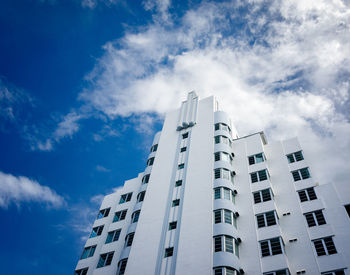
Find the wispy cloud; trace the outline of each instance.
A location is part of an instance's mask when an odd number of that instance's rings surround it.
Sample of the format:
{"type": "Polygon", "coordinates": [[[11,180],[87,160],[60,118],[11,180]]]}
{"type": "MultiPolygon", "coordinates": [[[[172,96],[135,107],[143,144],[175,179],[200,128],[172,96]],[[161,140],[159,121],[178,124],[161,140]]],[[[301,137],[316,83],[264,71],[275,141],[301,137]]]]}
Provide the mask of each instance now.
{"type": "Polygon", "coordinates": [[[104,173],[109,172],[111,171],[111,170],[104,167],[105,166],[97,165],[96,168],[97,171],[102,172],[106,172],[104,173]]]}
{"type": "MultiPolygon", "coordinates": [[[[169,23],[165,27],[156,20],[146,27],[126,33],[124,37],[116,41],[107,43],[104,47],[105,52],[94,69],[87,78],[92,87],[83,91],[79,97],[88,104],[107,115],[112,119],[116,117],[154,113],[161,115],[177,106],[180,98],[185,98],[185,92],[195,89],[202,98],[213,94],[217,96],[221,104],[222,109],[228,111],[242,135],[261,130],[266,130],[268,135],[278,140],[298,135],[307,149],[318,175],[328,180],[346,180],[348,173],[346,152],[350,152],[350,141],[346,138],[350,133],[350,113],[345,106],[349,105],[350,47],[350,9],[345,2],[323,0],[316,3],[308,1],[242,1],[213,3],[205,1],[176,19],[178,24],[169,23]]],[[[146,9],[155,10],[157,1],[146,1],[146,9]]],[[[169,2],[165,1],[164,10],[169,10],[169,2]]],[[[143,115],[147,124],[148,115],[143,115]]]]}
{"type": "Polygon", "coordinates": [[[41,185],[36,181],[23,176],[14,176],[10,174],[6,174],[0,171],[0,208],[8,208],[10,204],[14,204],[20,207],[24,203],[28,203],[33,202],[42,203],[50,207],[57,208],[61,207],[65,205],[65,201],[63,197],[59,195],[53,190],[46,186],[41,185]]]}

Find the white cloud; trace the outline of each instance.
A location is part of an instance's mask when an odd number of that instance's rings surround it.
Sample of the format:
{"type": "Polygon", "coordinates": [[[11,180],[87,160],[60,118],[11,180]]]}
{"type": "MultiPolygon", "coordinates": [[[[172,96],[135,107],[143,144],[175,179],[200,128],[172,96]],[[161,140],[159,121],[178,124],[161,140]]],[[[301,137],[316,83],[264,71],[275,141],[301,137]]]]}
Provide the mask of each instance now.
{"type": "MultiPolygon", "coordinates": [[[[350,144],[347,138],[350,133],[349,98],[350,54],[350,8],[340,1],[323,1],[318,2],[306,1],[241,1],[217,3],[204,2],[193,9],[186,12],[182,18],[178,18],[179,25],[171,24],[164,27],[156,21],[145,28],[133,32],[129,32],[120,40],[105,44],[105,54],[87,78],[93,87],[84,91],[79,97],[111,118],[134,115],[148,119],[147,113],[156,113],[160,115],[178,106],[187,92],[195,89],[202,98],[213,94],[217,96],[223,109],[231,115],[239,131],[243,135],[265,129],[269,138],[282,139],[298,135],[307,150],[317,174],[327,180],[344,180],[348,175],[347,158],[346,153],[350,151],[350,144]]],[[[164,4],[163,10],[168,10],[170,4],[164,4]]]]}
{"type": "Polygon", "coordinates": [[[24,203],[34,202],[43,203],[50,207],[58,208],[64,206],[65,202],[64,198],[59,195],[53,190],[46,186],[42,186],[36,181],[23,176],[18,176],[18,177],[0,172],[0,208],[7,208],[11,203],[15,204],[19,206],[24,203]]]}

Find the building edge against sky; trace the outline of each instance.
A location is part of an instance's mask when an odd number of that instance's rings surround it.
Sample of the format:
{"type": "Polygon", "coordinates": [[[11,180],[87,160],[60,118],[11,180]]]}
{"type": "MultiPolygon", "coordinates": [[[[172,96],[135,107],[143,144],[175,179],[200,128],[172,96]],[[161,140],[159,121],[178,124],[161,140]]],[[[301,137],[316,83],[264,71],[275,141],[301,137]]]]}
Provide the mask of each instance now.
{"type": "Polygon", "coordinates": [[[75,271],[77,275],[127,274],[160,275],[213,274],[217,275],[250,274],[282,275],[287,274],[315,274],[334,275],[349,274],[350,254],[350,194],[348,184],[326,183],[327,179],[317,180],[297,139],[293,138],[282,142],[267,143],[264,133],[260,132],[240,138],[227,114],[218,110],[218,104],[214,96],[200,100],[195,93],[191,92],[180,108],[166,115],[162,131],[155,135],[145,171],[136,178],[126,181],[123,187],[104,198],[90,236],[85,245],[75,271]]]}

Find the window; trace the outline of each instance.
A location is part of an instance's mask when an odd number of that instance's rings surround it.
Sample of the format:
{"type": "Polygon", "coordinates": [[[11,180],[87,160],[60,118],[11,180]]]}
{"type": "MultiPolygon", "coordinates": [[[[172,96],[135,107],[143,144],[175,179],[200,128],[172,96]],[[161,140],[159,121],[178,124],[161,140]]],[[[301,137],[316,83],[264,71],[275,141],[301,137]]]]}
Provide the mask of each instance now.
{"type": "Polygon", "coordinates": [[[98,214],[97,219],[100,219],[108,216],[111,208],[108,208],[100,210],[98,214]]]}
{"type": "Polygon", "coordinates": [[[125,271],[127,264],[127,260],[129,259],[125,258],[127,259],[123,259],[119,261],[118,266],[118,275],[122,275],[126,272],[125,271]]]}
{"type": "Polygon", "coordinates": [[[253,155],[248,157],[249,165],[252,165],[257,163],[264,162],[264,157],[263,153],[258,153],[260,154],[253,155]]]}
{"type": "Polygon", "coordinates": [[[141,192],[137,195],[137,202],[142,202],[144,200],[145,194],[147,192],[143,191],[141,192]]]}
{"type": "Polygon", "coordinates": [[[318,256],[329,255],[338,253],[337,252],[332,237],[328,237],[324,238],[311,241],[315,244],[314,245],[315,249],[318,256]]]}
{"type": "Polygon", "coordinates": [[[175,187],[178,187],[182,185],[182,180],[177,180],[175,183],[175,187]]]}
{"type": "Polygon", "coordinates": [[[133,241],[134,235],[136,233],[132,232],[134,233],[130,233],[126,235],[125,240],[125,247],[127,247],[131,246],[133,241]]]}
{"type": "Polygon", "coordinates": [[[83,269],[75,270],[75,271],[74,275],[87,275],[88,269],[89,268],[85,268],[83,269]]]}
{"type": "Polygon", "coordinates": [[[132,193],[129,193],[121,195],[121,197],[119,203],[120,204],[130,201],[132,196],[132,193]]]}
{"type": "Polygon", "coordinates": [[[150,152],[156,152],[158,147],[158,144],[156,144],[152,146],[150,150],[150,152]]]}
{"type": "Polygon", "coordinates": [[[256,215],[257,222],[258,228],[270,226],[278,224],[277,223],[276,215],[275,211],[270,211],[268,212],[256,215]]]}
{"type": "Polygon", "coordinates": [[[313,187],[309,188],[308,188],[304,190],[298,191],[298,194],[301,202],[312,200],[318,199],[317,198],[317,197],[313,187]]]}
{"type": "Polygon", "coordinates": [[[145,184],[147,184],[149,182],[150,174],[146,174],[142,179],[142,183],[145,184]]]}
{"type": "Polygon", "coordinates": [[[140,214],[140,210],[136,211],[132,214],[132,218],[130,219],[132,219],[132,223],[138,222],[140,214]]]}
{"type": "Polygon", "coordinates": [[[303,169],[296,170],[291,172],[293,176],[294,181],[298,181],[302,179],[306,179],[311,177],[309,172],[308,168],[301,168],[303,169]]]}
{"type": "Polygon", "coordinates": [[[214,270],[214,275],[238,275],[239,273],[234,269],[230,267],[222,266],[224,267],[216,267],[212,270],[214,270]]]}
{"type": "Polygon", "coordinates": [[[92,237],[100,236],[102,233],[104,226],[105,225],[100,225],[102,226],[95,227],[93,228],[89,238],[94,238],[92,237]]]}
{"type": "Polygon", "coordinates": [[[105,244],[106,242],[106,244],[109,243],[113,242],[118,241],[121,231],[121,229],[119,229],[109,232],[108,233],[106,240],[105,244]]]}
{"type": "Polygon", "coordinates": [[[293,163],[299,161],[304,160],[304,158],[302,152],[303,151],[299,151],[291,154],[289,154],[285,157],[287,157],[289,163],[293,163]]]}
{"type": "Polygon", "coordinates": [[[80,259],[84,259],[90,257],[92,257],[94,254],[96,247],[96,245],[93,246],[85,247],[83,251],[82,255],[80,259]]]}
{"type": "Polygon", "coordinates": [[[259,203],[267,201],[270,201],[272,199],[271,190],[269,189],[266,189],[256,192],[253,193],[254,199],[254,204],[259,203]]]}
{"type": "Polygon", "coordinates": [[[346,211],[347,211],[348,216],[350,217],[350,204],[344,206],[346,211]]]}
{"type": "Polygon", "coordinates": [[[215,136],[214,140],[215,142],[215,144],[217,144],[221,143],[229,145],[230,147],[232,146],[232,142],[231,141],[228,137],[220,135],[219,136],[215,136]]]}
{"type": "Polygon", "coordinates": [[[171,248],[166,248],[165,251],[164,257],[167,258],[165,257],[169,257],[173,256],[173,247],[169,247],[171,248]]]}
{"type": "Polygon", "coordinates": [[[220,223],[227,223],[235,226],[235,227],[237,226],[236,222],[236,218],[235,214],[231,211],[227,209],[217,209],[219,210],[214,210],[214,222],[215,224],[220,223]]]}
{"type": "Polygon", "coordinates": [[[265,273],[262,274],[264,275],[288,275],[290,274],[288,270],[289,269],[284,269],[282,270],[272,271],[265,273]]]}
{"type": "Polygon", "coordinates": [[[97,268],[99,268],[110,265],[112,261],[114,253],[115,252],[108,252],[110,253],[101,254],[100,257],[99,262],[98,260],[97,268]]]}
{"type": "Polygon", "coordinates": [[[156,158],[152,157],[148,159],[147,162],[147,166],[152,166],[154,162],[154,159],[156,158]]]}
{"type": "Polygon", "coordinates": [[[330,271],[326,272],[320,274],[322,275],[345,275],[345,273],[344,269],[341,269],[339,270],[330,271]]]}
{"type": "Polygon", "coordinates": [[[214,155],[215,162],[216,161],[220,161],[220,160],[228,162],[231,164],[233,159],[231,155],[225,152],[216,152],[214,155]]]}
{"type": "Polygon", "coordinates": [[[227,132],[231,133],[231,129],[230,128],[227,124],[223,123],[216,123],[215,126],[215,130],[220,130],[229,131],[227,132]]]}
{"type": "Polygon", "coordinates": [[[233,177],[235,174],[235,173],[230,171],[230,170],[223,168],[216,168],[218,169],[214,169],[214,177],[215,179],[219,179],[220,178],[229,180],[233,181],[233,177]]]}
{"type": "Polygon", "coordinates": [[[182,147],[180,150],[180,152],[185,152],[187,149],[187,147],[182,147]]]}
{"type": "Polygon", "coordinates": [[[268,178],[267,175],[267,170],[265,169],[263,170],[261,170],[250,174],[251,178],[251,182],[254,183],[260,181],[266,180],[268,178]]]}
{"type": "Polygon", "coordinates": [[[123,211],[116,212],[114,217],[113,222],[117,222],[125,219],[127,211],[128,210],[121,210],[123,211]]]}
{"type": "Polygon", "coordinates": [[[214,252],[218,252],[223,251],[231,253],[236,255],[237,257],[238,255],[238,243],[233,237],[226,235],[217,235],[219,236],[214,236],[214,252]]]}
{"type": "Polygon", "coordinates": [[[184,139],[188,138],[188,132],[187,132],[183,134],[182,135],[183,140],[184,139]]]}
{"type": "Polygon", "coordinates": [[[224,199],[231,200],[234,204],[235,200],[235,193],[231,189],[224,187],[216,187],[218,188],[214,188],[214,199],[224,199]]]}
{"type": "Polygon", "coordinates": [[[171,230],[176,229],[177,225],[177,223],[175,220],[174,222],[170,222],[169,225],[168,230],[171,230]]]}
{"type": "Polygon", "coordinates": [[[271,239],[268,240],[262,241],[260,241],[260,243],[261,253],[262,257],[274,255],[281,254],[283,253],[282,248],[281,238],[279,237],[271,239]]]}
{"type": "Polygon", "coordinates": [[[179,163],[178,168],[179,170],[184,168],[184,163],[180,164],[179,163]]]}
{"type": "Polygon", "coordinates": [[[322,212],[322,210],[318,210],[313,212],[307,213],[304,214],[305,217],[309,227],[317,226],[321,225],[326,224],[326,222],[324,216],[322,212]]]}
{"type": "Polygon", "coordinates": [[[176,199],[172,201],[172,207],[178,206],[180,202],[180,199],[176,199]]]}

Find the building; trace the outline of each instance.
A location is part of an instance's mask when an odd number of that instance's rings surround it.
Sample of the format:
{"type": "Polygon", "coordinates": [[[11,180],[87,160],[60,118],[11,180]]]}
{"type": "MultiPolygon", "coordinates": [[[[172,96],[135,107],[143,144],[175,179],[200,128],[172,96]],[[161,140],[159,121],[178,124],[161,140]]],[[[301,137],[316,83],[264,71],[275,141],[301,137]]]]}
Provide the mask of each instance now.
{"type": "Polygon", "coordinates": [[[87,241],[75,271],[77,275],[137,274],[148,275],[205,275],[262,274],[266,275],[301,274],[315,274],[332,275],[349,274],[350,256],[350,227],[349,210],[350,196],[348,187],[318,183],[307,161],[307,157],[295,138],[281,142],[268,143],[263,132],[240,137],[225,112],[218,110],[218,104],[213,96],[200,100],[192,91],[180,108],[167,114],[162,131],[155,135],[145,171],[136,178],[126,181],[123,187],[116,192],[105,197],[93,226],[92,233],[87,241]]]}

